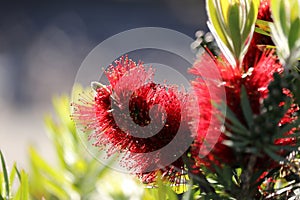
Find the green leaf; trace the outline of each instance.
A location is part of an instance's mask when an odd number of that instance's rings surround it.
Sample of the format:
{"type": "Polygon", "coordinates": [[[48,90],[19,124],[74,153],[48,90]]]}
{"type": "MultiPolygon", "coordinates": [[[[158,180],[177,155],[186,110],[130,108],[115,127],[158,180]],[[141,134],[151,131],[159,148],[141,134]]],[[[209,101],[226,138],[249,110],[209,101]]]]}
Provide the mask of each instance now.
{"type": "Polygon", "coordinates": [[[231,134],[231,132],[229,136],[229,132],[224,133],[229,137],[234,138],[243,138],[243,139],[248,136],[249,136],[249,131],[247,130],[246,132],[245,129],[242,129],[238,127],[235,125],[231,125],[231,124],[226,122],[226,127],[227,127],[235,134],[231,134]],[[242,137],[237,137],[240,136],[242,137]]]}
{"type": "Polygon", "coordinates": [[[223,102],[222,105],[216,105],[217,107],[222,113],[226,114],[226,117],[232,124],[234,126],[245,133],[248,133],[249,132],[247,128],[243,125],[233,112],[232,112],[230,108],[228,108],[223,102]],[[225,112],[224,106],[225,107],[227,107],[225,112]]]}
{"type": "Polygon", "coordinates": [[[275,22],[278,21],[279,21],[279,5],[281,0],[271,0],[270,5],[272,12],[272,17],[275,22]]]}
{"type": "Polygon", "coordinates": [[[274,188],[275,190],[279,190],[280,189],[288,186],[289,184],[290,183],[283,178],[280,178],[276,180],[275,183],[274,188]]]}
{"type": "Polygon", "coordinates": [[[0,184],[0,196],[3,195],[4,195],[3,186],[4,186],[3,181],[4,180],[3,176],[3,172],[1,170],[0,172],[0,180],[2,184],[0,184]]]}
{"type": "Polygon", "coordinates": [[[223,144],[232,148],[244,148],[250,144],[250,142],[245,140],[246,139],[238,141],[234,140],[235,141],[229,140],[225,140],[222,142],[223,144]]]}
{"type": "Polygon", "coordinates": [[[245,86],[243,85],[241,89],[241,105],[243,112],[243,114],[246,120],[247,124],[249,128],[253,125],[253,114],[252,109],[250,105],[250,101],[249,103],[247,92],[245,86]]]}
{"type": "Polygon", "coordinates": [[[233,182],[232,181],[233,173],[231,167],[230,167],[227,165],[225,165],[222,170],[222,179],[223,179],[225,184],[224,184],[226,188],[231,188],[233,182]]]}
{"type": "Polygon", "coordinates": [[[257,27],[262,30],[268,33],[270,33],[271,30],[269,24],[273,22],[271,22],[263,20],[257,19],[255,24],[256,24],[257,27]]]}
{"type": "Polygon", "coordinates": [[[300,34],[299,27],[300,27],[299,23],[300,17],[299,12],[300,2],[297,0],[272,0],[271,5],[272,14],[274,22],[274,24],[270,24],[272,36],[272,38],[277,47],[277,52],[281,62],[288,70],[292,68],[298,70],[294,66],[298,59],[300,55],[300,34]]]}
{"type": "Polygon", "coordinates": [[[44,172],[45,173],[54,181],[58,183],[65,184],[66,182],[66,181],[63,174],[60,173],[54,169],[38,154],[35,149],[31,147],[29,150],[30,157],[32,164],[38,167],[40,171],[44,172]]]}
{"type": "Polygon", "coordinates": [[[54,109],[58,117],[62,122],[65,125],[69,128],[71,133],[74,132],[73,126],[73,122],[70,117],[70,101],[68,96],[64,95],[65,96],[58,97],[54,97],[52,101],[53,103],[54,109]]]}
{"type": "Polygon", "coordinates": [[[2,167],[4,178],[5,187],[6,191],[6,198],[7,200],[9,199],[10,191],[9,182],[8,173],[4,158],[2,152],[3,151],[0,151],[0,155],[2,167]]]}
{"type": "MultiPolygon", "coordinates": [[[[218,11],[216,5],[217,4],[215,0],[207,0],[206,4],[207,6],[207,11],[209,19],[213,26],[216,32],[220,39],[224,44],[227,48],[228,47],[230,46],[228,41],[227,36],[224,30],[225,29],[224,26],[225,26],[222,21],[222,17],[218,11]]],[[[223,6],[225,7],[224,4],[223,6]]]]}
{"type": "Polygon", "coordinates": [[[50,137],[52,140],[54,144],[58,160],[59,160],[60,164],[61,165],[67,168],[68,166],[68,165],[65,160],[65,148],[69,145],[66,145],[70,143],[70,139],[69,138],[65,138],[66,136],[66,134],[62,134],[62,128],[57,125],[54,121],[51,116],[47,116],[44,118],[44,122],[47,129],[50,133],[50,137]],[[64,142],[65,141],[67,142],[64,142]]]}
{"type": "Polygon", "coordinates": [[[228,13],[229,17],[228,16],[229,21],[228,26],[229,26],[230,34],[234,48],[235,59],[236,58],[240,58],[241,49],[242,45],[241,41],[240,24],[240,19],[239,14],[240,16],[239,10],[239,6],[237,3],[229,7],[228,13]]]}
{"type": "Polygon", "coordinates": [[[260,28],[256,27],[255,28],[255,32],[266,36],[271,36],[271,34],[267,32],[260,28]]]}
{"type": "Polygon", "coordinates": [[[145,200],[152,200],[161,199],[176,200],[178,199],[175,193],[171,188],[169,185],[168,185],[161,179],[161,175],[158,175],[157,178],[156,186],[155,187],[150,189],[146,189],[142,199],[145,200]]]}
{"type": "Polygon", "coordinates": [[[15,165],[15,170],[17,174],[19,180],[21,180],[21,175],[19,171],[15,165]]]}
{"type": "Polygon", "coordinates": [[[220,9],[218,6],[215,7],[219,10],[221,10],[222,19],[223,19],[225,25],[226,23],[226,26],[229,22],[228,17],[228,12],[231,2],[229,1],[215,1],[215,5],[216,5],[220,5],[220,9]]]}
{"type": "Polygon", "coordinates": [[[63,183],[61,183],[61,186],[59,183],[55,183],[53,180],[45,179],[41,182],[43,183],[45,188],[47,188],[47,191],[50,192],[51,195],[55,196],[59,199],[70,199],[71,191],[66,191],[64,188],[60,187],[66,185],[63,183]]]}
{"type": "Polygon", "coordinates": [[[292,7],[291,11],[290,16],[291,21],[293,21],[297,19],[298,18],[300,18],[300,12],[299,14],[300,10],[300,6],[298,0],[291,0],[291,9],[292,7]]]}
{"type": "Polygon", "coordinates": [[[264,45],[266,49],[276,49],[276,46],[272,45],[264,45]]]}
{"type": "MultiPolygon", "coordinates": [[[[105,165],[100,165],[98,161],[95,159],[93,159],[88,165],[85,173],[83,178],[80,182],[78,186],[82,192],[83,194],[87,194],[95,190],[96,185],[93,183],[95,183],[108,172],[109,168],[105,165]]],[[[112,158],[107,165],[109,165],[113,163],[114,161],[112,158]]],[[[83,162],[85,162],[84,160],[83,162]]]]}
{"type": "Polygon", "coordinates": [[[289,34],[289,28],[287,22],[287,20],[290,20],[286,18],[288,17],[287,16],[285,6],[285,0],[280,0],[279,15],[280,22],[281,26],[282,29],[284,34],[287,35],[289,34]]]}
{"type": "MultiPolygon", "coordinates": [[[[206,3],[206,8],[208,15],[209,20],[207,24],[211,32],[214,36],[219,47],[230,64],[235,65],[236,61],[233,54],[234,50],[232,44],[232,42],[229,36],[229,32],[228,24],[225,23],[225,20],[222,14],[222,12],[228,12],[222,9],[227,7],[224,5],[220,5],[220,1],[214,0],[207,0],[206,3]]],[[[226,1],[221,1],[221,3],[226,3],[226,1]]]]}
{"type": "Polygon", "coordinates": [[[28,180],[28,176],[23,169],[20,174],[20,185],[19,189],[16,194],[14,198],[12,199],[19,200],[28,200],[29,198],[29,189],[28,180]]]}
{"type": "Polygon", "coordinates": [[[263,149],[267,155],[268,155],[274,160],[279,162],[280,161],[286,160],[285,159],[285,158],[277,154],[271,149],[270,149],[267,147],[263,149]]]}
{"type": "Polygon", "coordinates": [[[142,200],[156,200],[155,196],[151,193],[153,193],[153,190],[151,189],[146,189],[145,188],[144,193],[142,197],[142,200]]]}
{"type": "MultiPolygon", "coordinates": [[[[195,199],[194,196],[196,191],[194,190],[196,189],[192,189],[191,185],[187,190],[188,191],[184,193],[182,199],[180,200],[191,200],[195,199]]],[[[192,183],[191,184],[192,186],[192,183]]]]}
{"type": "Polygon", "coordinates": [[[248,39],[249,35],[252,35],[251,31],[252,29],[255,25],[256,20],[258,12],[258,9],[260,4],[260,0],[253,0],[251,1],[250,2],[250,8],[248,16],[246,16],[246,23],[242,32],[242,43],[246,43],[244,42],[248,39]]]}
{"type": "Polygon", "coordinates": [[[298,18],[294,20],[291,25],[291,31],[289,33],[288,38],[289,48],[292,49],[293,49],[296,43],[300,38],[300,19],[298,18]]]}
{"type": "Polygon", "coordinates": [[[12,170],[11,170],[9,178],[10,187],[11,189],[12,185],[14,182],[16,175],[16,163],[14,163],[12,170]]]}
{"type": "Polygon", "coordinates": [[[230,64],[235,65],[240,65],[236,67],[240,67],[244,56],[250,43],[253,33],[256,19],[260,2],[259,0],[243,0],[242,2],[238,1],[232,1],[206,0],[206,5],[209,21],[208,25],[216,40],[219,45],[221,50],[226,58],[230,64]]]}

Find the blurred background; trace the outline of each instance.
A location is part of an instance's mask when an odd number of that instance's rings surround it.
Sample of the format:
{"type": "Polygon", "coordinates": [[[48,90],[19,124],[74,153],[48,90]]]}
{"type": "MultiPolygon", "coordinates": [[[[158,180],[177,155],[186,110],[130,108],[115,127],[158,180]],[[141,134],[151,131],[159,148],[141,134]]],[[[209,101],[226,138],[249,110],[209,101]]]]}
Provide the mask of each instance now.
{"type": "Polygon", "coordinates": [[[123,31],[134,28],[151,26],[169,28],[184,33],[193,38],[196,31],[200,29],[206,31],[206,16],[204,0],[112,0],[100,1],[52,1],[48,3],[41,1],[0,1],[0,148],[3,152],[9,165],[16,161],[20,167],[26,168],[27,152],[28,145],[32,144],[37,147],[45,158],[49,160],[53,159],[54,154],[43,124],[44,114],[52,112],[51,102],[53,95],[70,94],[77,71],[82,61],[93,48],[108,37],[123,31]]]}

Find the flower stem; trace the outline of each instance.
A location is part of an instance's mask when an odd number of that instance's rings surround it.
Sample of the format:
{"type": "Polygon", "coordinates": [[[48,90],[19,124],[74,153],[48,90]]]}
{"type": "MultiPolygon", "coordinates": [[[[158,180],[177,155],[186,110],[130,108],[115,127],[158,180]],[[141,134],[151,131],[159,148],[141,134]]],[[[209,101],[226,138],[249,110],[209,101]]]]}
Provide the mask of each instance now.
{"type": "Polygon", "coordinates": [[[253,175],[253,170],[257,160],[257,156],[255,155],[251,155],[249,159],[248,164],[246,170],[242,172],[241,177],[242,193],[239,194],[239,198],[237,199],[244,199],[246,200],[250,198],[251,200],[251,195],[247,196],[245,196],[245,194],[249,194],[249,192],[251,184],[251,178],[253,175]]]}

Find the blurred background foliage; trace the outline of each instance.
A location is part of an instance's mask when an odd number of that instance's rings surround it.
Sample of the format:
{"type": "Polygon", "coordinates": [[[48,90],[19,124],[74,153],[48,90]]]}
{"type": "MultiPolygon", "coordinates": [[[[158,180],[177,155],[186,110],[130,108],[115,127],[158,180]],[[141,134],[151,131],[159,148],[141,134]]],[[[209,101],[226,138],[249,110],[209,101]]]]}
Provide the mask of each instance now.
{"type": "Polygon", "coordinates": [[[2,168],[0,172],[0,200],[11,200],[9,199],[16,200],[25,200],[29,199],[29,188],[28,177],[27,173],[23,170],[19,171],[16,165],[17,164],[14,164],[10,172],[9,174],[9,172],[3,155],[1,151],[0,152],[1,168],[2,168]]]}

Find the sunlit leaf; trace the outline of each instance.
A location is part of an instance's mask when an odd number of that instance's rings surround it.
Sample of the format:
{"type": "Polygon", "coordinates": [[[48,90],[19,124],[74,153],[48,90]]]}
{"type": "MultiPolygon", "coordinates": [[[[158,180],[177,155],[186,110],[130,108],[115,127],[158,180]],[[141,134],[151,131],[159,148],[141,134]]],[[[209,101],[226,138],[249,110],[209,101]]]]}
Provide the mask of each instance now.
{"type": "Polygon", "coordinates": [[[221,50],[226,58],[230,64],[235,65],[241,65],[244,56],[249,46],[251,39],[253,35],[256,17],[258,12],[259,0],[224,1],[212,0],[207,0],[206,2],[208,15],[209,19],[208,25],[211,31],[215,37],[218,44],[221,50]]]}
{"type": "Polygon", "coordinates": [[[269,24],[273,22],[271,22],[263,20],[257,19],[255,24],[256,24],[257,27],[262,30],[268,33],[270,33],[271,29],[270,30],[269,24]]]}
{"type": "Polygon", "coordinates": [[[28,200],[29,198],[29,189],[28,180],[28,176],[24,170],[22,170],[20,174],[20,186],[14,198],[14,199],[18,200],[22,199],[20,200],[28,200]]]}
{"type": "Polygon", "coordinates": [[[0,151],[0,156],[2,168],[4,181],[6,194],[6,199],[8,200],[9,198],[10,192],[9,181],[8,172],[4,158],[3,153],[2,155],[2,151],[0,151]]]}
{"type": "Polygon", "coordinates": [[[279,5],[280,3],[279,10],[279,16],[280,24],[284,34],[287,35],[288,35],[289,31],[288,22],[286,21],[290,19],[287,19],[287,15],[285,7],[286,7],[285,2],[284,0],[280,0],[279,5]]]}
{"type": "Polygon", "coordinates": [[[277,53],[279,57],[281,62],[285,67],[285,68],[289,70],[293,68],[297,70],[294,66],[296,62],[297,63],[300,56],[300,30],[299,32],[300,24],[300,15],[298,11],[300,10],[300,2],[297,0],[271,0],[271,5],[272,15],[274,22],[273,24],[270,24],[272,38],[274,42],[277,47],[277,53]]]}
{"type": "Polygon", "coordinates": [[[45,173],[50,176],[51,179],[56,182],[63,184],[66,182],[65,177],[61,173],[57,171],[44,160],[37,152],[32,146],[29,150],[31,161],[35,166],[39,166],[39,169],[44,173],[45,173]]]}
{"type": "Polygon", "coordinates": [[[234,49],[234,52],[233,52],[236,58],[239,58],[240,56],[242,46],[240,28],[240,20],[239,5],[237,4],[233,4],[235,5],[230,6],[228,10],[228,26],[231,34],[230,34],[232,41],[234,49]]]}
{"type": "Polygon", "coordinates": [[[271,36],[271,34],[267,32],[262,29],[256,27],[255,30],[255,32],[266,36],[271,36]]]}
{"type": "Polygon", "coordinates": [[[299,44],[300,36],[300,18],[298,18],[294,20],[291,25],[291,31],[289,32],[288,37],[289,48],[292,49],[294,48],[295,44],[298,41],[299,44]]]}
{"type": "Polygon", "coordinates": [[[13,183],[14,183],[15,178],[17,174],[16,169],[16,163],[14,163],[14,164],[11,171],[10,170],[9,181],[9,185],[10,183],[9,187],[11,188],[13,183]]]}
{"type": "MultiPolygon", "coordinates": [[[[220,39],[225,45],[225,46],[229,47],[230,46],[228,42],[227,36],[225,31],[224,24],[222,21],[222,17],[218,11],[216,7],[216,3],[217,4],[215,0],[207,0],[207,3],[206,1],[208,15],[211,20],[210,20],[216,32],[220,39]]],[[[226,2],[224,1],[223,1],[221,2],[226,2]]]]}

